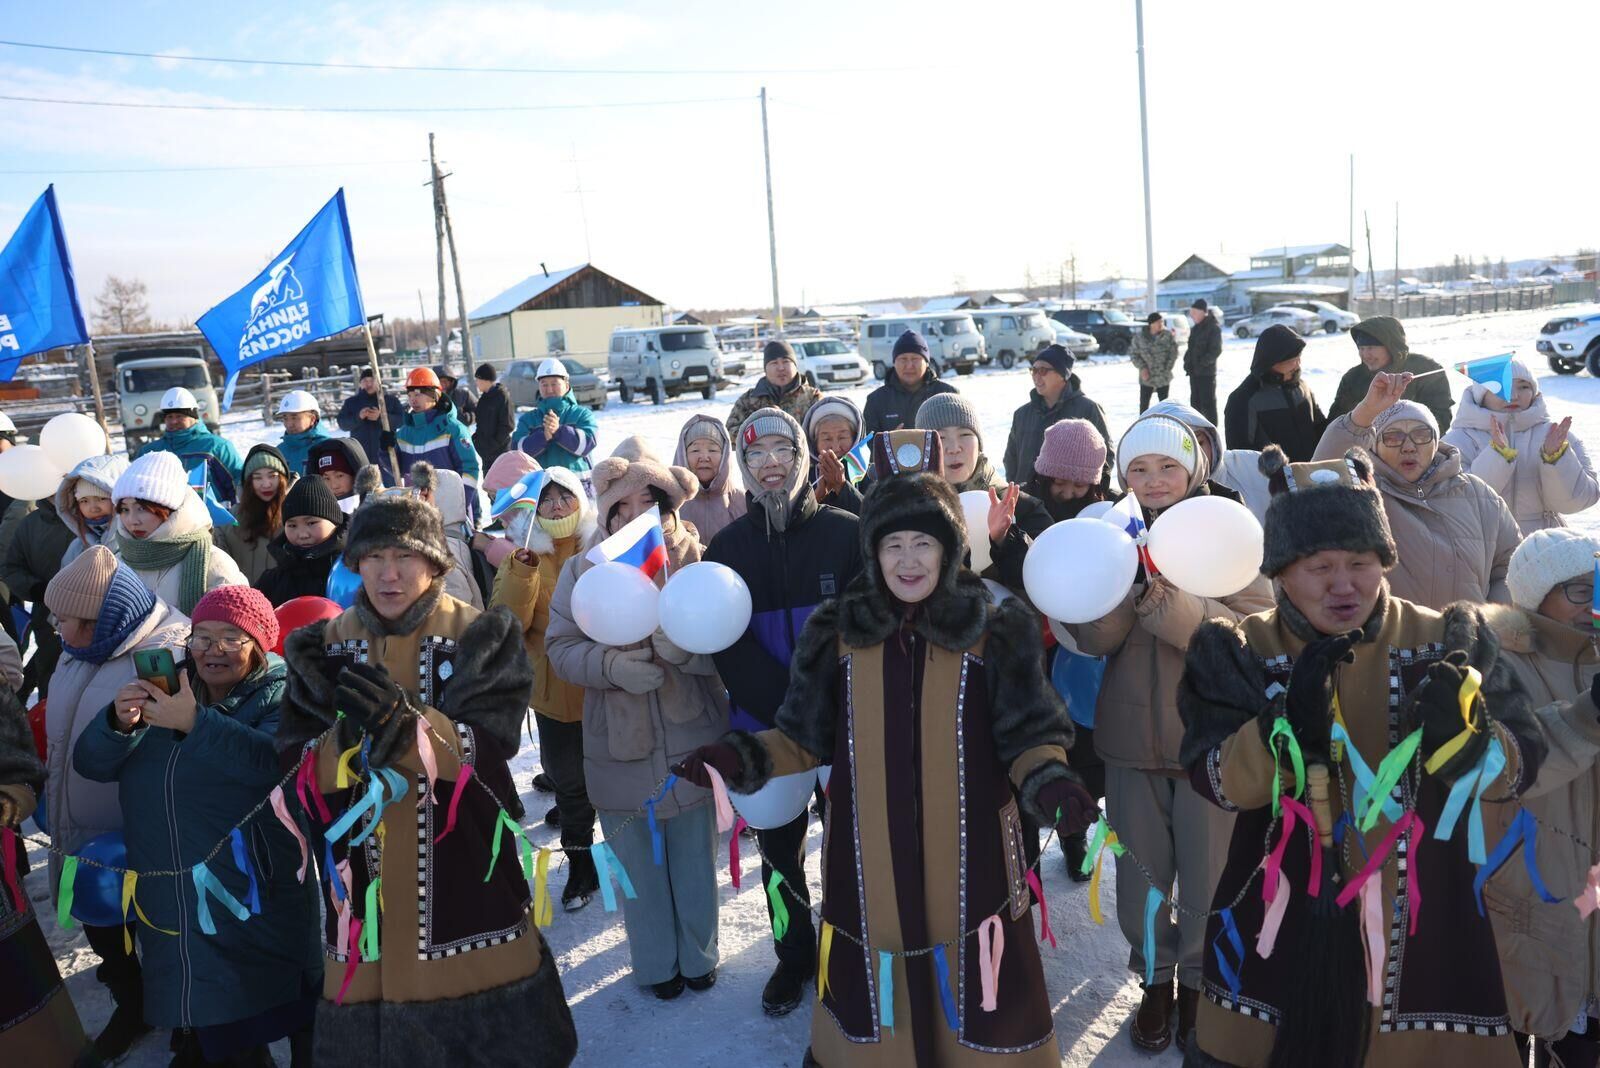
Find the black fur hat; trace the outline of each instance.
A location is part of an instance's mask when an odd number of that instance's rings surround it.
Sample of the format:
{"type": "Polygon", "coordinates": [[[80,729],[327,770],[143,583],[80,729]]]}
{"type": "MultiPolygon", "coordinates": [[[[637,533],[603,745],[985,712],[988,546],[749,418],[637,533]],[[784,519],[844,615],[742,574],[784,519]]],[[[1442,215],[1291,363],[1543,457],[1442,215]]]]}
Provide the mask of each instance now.
{"type": "Polygon", "coordinates": [[[1374,478],[1372,458],[1361,448],[1350,448],[1341,460],[1290,464],[1279,447],[1271,444],[1260,454],[1259,469],[1267,479],[1272,498],[1265,515],[1263,573],[1273,578],[1297,560],[1327,549],[1376,552],[1386,570],[1396,562],[1396,548],[1374,478]]]}
{"type": "Polygon", "coordinates": [[[879,541],[895,531],[913,530],[928,533],[937,538],[945,548],[938,589],[953,591],[956,577],[961,570],[968,543],[966,526],[961,502],[954,488],[939,475],[916,473],[887,479],[875,485],[863,505],[859,529],[865,574],[876,589],[886,589],[876,556],[879,541]]]}
{"type": "Polygon", "coordinates": [[[369,494],[350,517],[347,538],[342,559],[346,567],[355,572],[364,556],[390,547],[415,553],[429,560],[442,575],[455,564],[447,545],[441,515],[435,506],[406,489],[392,489],[369,494]]]}

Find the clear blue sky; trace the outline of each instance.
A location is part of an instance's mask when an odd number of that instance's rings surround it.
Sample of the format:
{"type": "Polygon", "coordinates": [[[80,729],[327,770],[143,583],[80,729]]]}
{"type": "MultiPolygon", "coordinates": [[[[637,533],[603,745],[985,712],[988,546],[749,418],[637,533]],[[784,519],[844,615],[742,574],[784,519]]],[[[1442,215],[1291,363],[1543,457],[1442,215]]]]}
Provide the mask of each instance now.
{"type": "MultiPolygon", "coordinates": [[[[745,3],[274,3],[254,7],[136,2],[54,5],[0,0],[0,38],[136,51],[404,64],[761,70],[767,73],[597,76],[335,72],[110,58],[0,47],[6,94],[101,100],[405,107],[738,99],[648,107],[490,114],[302,115],[109,109],[0,101],[0,231],[9,230],[42,187],[55,180],[84,291],[95,293],[108,272],[146,280],[158,318],[190,320],[249,278],[341,184],[346,187],[368,310],[416,316],[419,287],[431,314],[436,302],[425,135],[439,135],[470,307],[539,269],[592,261],[675,306],[763,305],[770,297],[757,89],[769,86],[783,302],[844,300],[1048,279],[1075,253],[1080,275],[1144,273],[1132,0],[905,4],[830,0],[778,7],[745,3]],[[282,169],[74,175],[85,169],[287,166],[282,169]],[[776,73],[797,67],[858,68],[849,73],[776,73]]],[[[1357,154],[1358,256],[1365,262],[1359,211],[1370,208],[1380,268],[1392,257],[1393,202],[1402,201],[1402,259],[1409,265],[1461,254],[1519,257],[1600,244],[1592,64],[1575,42],[1600,40],[1600,3],[1556,0],[1530,5],[1358,0],[1342,5],[1147,0],[1146,17],[1158,275],[1195,250],[1237,260],[1264,246],[1346,238],[1348,153],[1357,154]]]]}

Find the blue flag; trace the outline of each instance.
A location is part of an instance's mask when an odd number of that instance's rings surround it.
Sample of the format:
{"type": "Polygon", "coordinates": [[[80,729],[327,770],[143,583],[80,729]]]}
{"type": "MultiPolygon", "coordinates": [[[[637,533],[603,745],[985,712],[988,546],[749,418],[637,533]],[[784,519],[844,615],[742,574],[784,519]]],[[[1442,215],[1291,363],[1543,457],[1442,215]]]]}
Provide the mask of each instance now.
{"type": "Polygon", "coordinates": [[[209,480],[207,463],[203,461],[188,472],[188,481],[191,488],[200,495],[206,506],[214,527],[225,527],[234,525],[238,522],[229,509],[222,505],[213,491],[209,480]]]}
{"type": "Polygon", "coordinates": [[[238,374],[243,369],[365,322],[342,188],[263,271],[242,288],[204,314],[196,323],[223,363],[229,379],[222,410],[229,410],[238,374]]]}
{"type": "Polygon", "coordinates": [[[497,519],[512,508],[521,505],[537,506],[547,474],[542,469],[526,474],[517,482],[503,490],[497,495],[491,507],[490,518],[497,519]]]}
{"type": "Polygon", "coordinates": [[[1456,365],[1456,370],[1470,378],[1476,383],[1483,384],[1503,400],[1511,400],[1514,391],[1513,372],[1513,352],[1461,363],[1456,365]]]}
{"type": "Polygon", "coordinates": [[[11,381],[23,357],[50,348],[87,342],[89,337],[75,289],[73,271],[52,185],[35,201],[0,254],[0,381],[11,381]]]}

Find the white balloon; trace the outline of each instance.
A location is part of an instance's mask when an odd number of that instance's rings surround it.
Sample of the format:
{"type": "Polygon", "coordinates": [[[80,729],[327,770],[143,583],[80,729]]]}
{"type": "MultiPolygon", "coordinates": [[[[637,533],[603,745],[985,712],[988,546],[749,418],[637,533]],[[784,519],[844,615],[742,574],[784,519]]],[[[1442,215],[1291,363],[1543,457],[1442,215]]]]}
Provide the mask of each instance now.
{"type": "Polygon", "coordinates": [[[1104,521],[1078,517],[1051,526],[1032,544],[1025,559],[1023,571],[1024,587],[1032,603],[1047,617],[1071,623],[1089,622],[1103,617],[1125,597],[1131,587],[1138,565],[1137,548],[1127,534],[1104,521]]]}
{"type": "Polygon", "coordinates": [[[1059,620],[1053,619],[1047,619],[1048,626],[1060,647],[1071,653],[1082,655],[1073,637],[1059,620]]]}
{"type": "Polygon", "coordinates": [[[108,453],[106,434],[94,419],[82,413],[70,412],[55,416],[45,424],[41,431],[39,444],[57,467],[67,473],[87,458],[108,453]]]}
{"type": "Polygon", "coordinates": [[[959,494],[967,528],[970,553],[970,569],[977,574],[987,569],[992,561],[988,531],[988,517],[990,506],[988,491],[970,490],[959,494]]]}
{"type": "Polygon", "coordinates": [[[982,580],[992,602],[997,606],[1013,596],[1012,592],[997,581],[986,578],[982,580]]]}
{"type": "Polygon", "coordinates": [[[793,821],[806,809],[817,781],[815,770],[795,774],[773,777],[759,790],[750,794],[742,794],[729,789],[729,801],[750,826],[758,830],[779,828],[793,821]]]}
{"type": "Polygon", "coordinates": [[[735,571],[719,563],[704,561],[691,564],[673,574],[660,594],[659,605],[660,626],[672,642],[688,652],[699,654],[718,653],[732,646],[745,631],[752,615],[752,598],[747,586],[735,571]]]}
{"type": "Polygon", "coordinates": [[[1115,501],[1097,501],[1086,505],[1078,514],[1077,518],[1084,518],[1097,519],[1101,518],[1114,507],[1115,501]]]}
{"type": "Polygon", "coordinates": [[[579,577],[573,588],[571,603],[574,619],[585,634],[598,643],[613,646],[625,646],[641,641],[653,633],[659,624],[658,606],[660,594],[654,583],[637,568],[627,564],[611,562],[592,567],[579,577]]]}
{"type": "Polygon", "coordinates": [[[816,769],[818,781],[825,793],[827,791],[829,782],[831,778],[831,765],[821,765],[816,769]]]}
{"type": "Polygon", "coordinates": [[[1199,597],[1227,597],[1247,587],[1259,573],[1263,557],[1263,528],[1246,506],[1223,497],[1188,498],[1166,510],[1150,527],[1147,547],[1156,569],[1180,589],[1199,597]]]}
{"type": "Polygon", "coordinates": [[[13,447],[0,455],[0,491],[17,500],[36,501],[54,496],[65,474],[40,445],[24,444],[13,447]]]}

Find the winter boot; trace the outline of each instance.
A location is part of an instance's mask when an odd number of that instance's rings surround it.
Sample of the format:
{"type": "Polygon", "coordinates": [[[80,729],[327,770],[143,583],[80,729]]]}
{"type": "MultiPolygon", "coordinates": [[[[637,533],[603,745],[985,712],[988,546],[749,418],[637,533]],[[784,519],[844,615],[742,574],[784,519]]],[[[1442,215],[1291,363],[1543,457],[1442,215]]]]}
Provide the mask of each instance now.
{"type": "Polygon", "coordinates": [[[765,986],[762,995],[762,1007],[766,1015],[774,1017],[786,1016],[796,1008],[805,997],[806,987],[814,973],[814,966],[802,966],[780,961],[765,986]]]}
{"type": "Polygon", "coordinates": [[[1172,1036],[1171,1019],[1173,1009],[1175,979],[1169,979],[1165,982],[1150,986],[1143,986],[1143,996],[1139,1007],[1134,1016],[1130,1030],[1131,1041],[1140,1050],[1152,1053],[1164,1051],[1170,1044],[1172,1036]]]}
{"type": "Polygon", "coordinates": [[[1180,1050],[1186,1050],[1196,1022],[1198,1003],[1201,991],[1180,984],[1177,989],[1177,1016],[1178,1022],[1175,1041],[1180,1050]]]}
{"type": "Polygon", "coordinates": [[[135,1042],[154,1029],[143,1019],[143,985],[126,986],[120,983],[110,986],[114,1001],[114,1010],[106,1025],[92,1043],[94,1052],[102,1061],[109,1062],[125,1054],[135,1042]]]}
{"type": "Polygon", "coordinates": [[[533,777],[532,784],[537,791],[545,793],[555,793],[555,785],[546,772],[540,772],[533,777]]]}
{"type": "Polygon", "coordinates": [[[586,906],[599,889],[598,874],[591,854],[587,849],[569,854],[568,875],[562,894],[562,906],[565,911],[574,912],[586,906]]]}
{"type": "Polygon", "coordinates": [[[552,806],[547,812],[544,818],[545,825],[554,828],[560,828],[560,813],[559,806],[552,806]]]}
{"type": "Polygon", "coordinates": [[[681,995],[685,988],[685,981],[681,975],[674,975],[670,980],[650,985],[656,999],[667,1001],[675,999],[681,995]]]}
{"type": "Polygon", "coordinates": [[[717,970],[714,965],[706,974],[696,977],[685,977],[684,981],[690,990],[701,992],[711,989],[715,984],[717,977],[717,970]]]}

